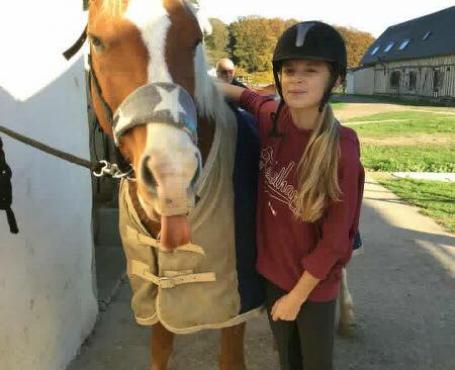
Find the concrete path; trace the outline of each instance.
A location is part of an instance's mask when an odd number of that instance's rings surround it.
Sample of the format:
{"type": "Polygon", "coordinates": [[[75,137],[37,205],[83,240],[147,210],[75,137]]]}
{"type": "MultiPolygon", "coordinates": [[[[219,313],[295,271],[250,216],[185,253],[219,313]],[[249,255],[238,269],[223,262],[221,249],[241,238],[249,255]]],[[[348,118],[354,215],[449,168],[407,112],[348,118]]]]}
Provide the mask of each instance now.
{"type": "MultiPolygon", "coordinates": [[[[365,249],[364,253],[354,257],[349,267],[349,280],[356,307],[358,323],[357,334],[349,339],[337,338],[336,343],[335,361],[337,370],[454,370],[455,364],[455,236],[444,232],[435,222],[419,214],[417,209],[405,204],[387,190],[368,179],[366,186],[361,228],[365,249]]],[[[82,349],[79,357],[69,366],[68,370],[147,370],[149,330],[137,326],[133,321],[129,306],[130,292],[128,285],[124,283],[112,303],[102,315],[94,333],[82,349]]],[[[204,332],[193,335],[178,337],[175,354],[171,366],[172,370],[216,370],[217,332],[204,332]]],[[[247,330],[246,350],[249,370],[278,370],[278,366],[265,317],[249,322],[247,330]]]]}
{"type": "Polygon", "coordinates": [[[435,181],[450,182],[455,182],[455,173],[441,173],[421,172],[396,172],[391,175],[400,178],[405,178],[419,180],[435,181]]]}

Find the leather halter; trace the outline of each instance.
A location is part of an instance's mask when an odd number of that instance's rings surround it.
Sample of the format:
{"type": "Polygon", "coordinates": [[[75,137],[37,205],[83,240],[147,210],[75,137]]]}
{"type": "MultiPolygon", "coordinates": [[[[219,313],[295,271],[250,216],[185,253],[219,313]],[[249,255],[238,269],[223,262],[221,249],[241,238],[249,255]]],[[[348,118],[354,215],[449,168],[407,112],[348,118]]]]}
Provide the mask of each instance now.
{"type": "MultiPolygon", "coordinates": [[[[191,138],[195,146],[197,146],[197,113],[192,99],[188,92],[182,87],[174,83],[159,83],[149,84],[140,87],[127,96],[118,108],[114,114],[111,108],[104,98],[103,93],[94,69],[93,68],[91,55],[90,52],[88,56],[89,72],[89,87],[93,80],[94,92],[101,103],[104,113],[106,119],[113,129],[113,133],[115,144],[115,152],[117,165],[121,172],[129,174],[133,172],[131,164],[126,161],[118,149],[119,143],[119,139],[127,130],[151,120],[158,123],[170,124],[185,131],[191,138]],[[171,118],[172,114],[166,114],[169,110],[162,110],[157,112],[144,104],[142,108],[147,110],[139,114],[130,113],[127,119],[122,117],[127,110],[132,107],[135,108],[140,104],[140,100],[161,98],[158,90],[176,90],[178,97],[169,103],[180,106],[181,101],[183,110],[178,112],[180,115],[180,120],[171,118]],[[118,123],[123,119],[124,123],[118,123]]],[[[62,54],[68,60],[72,58],[81,48],[87,39],[87,25],[80,36],[72,46],[62,54]]],[[[198,169],[192,181],[193,186],[202,171],[202,160],[200,154],[198,157],[198,169]]]]}
{"type": "MultiPolygon", "coordinates": [[[[88,54],[89,74],[89,85],[90,87],[93,80],[94,91],[101,104],[107,121],[112,127],[113,121],[113,114],[112,110],[104,98],[98,79],[92,65],[91,53],[88,54]]],[[[71,47],[66,50],[63,54],[66,60],[69,60],[80,50],[87,39],[87,25],[79,37],[71,47]]],[[[117,166],[122,173],[127,174],[133,174],[132,166],[128,163],[120,152],[117,145],[115,147],[115,151],[114,153],[116,158],[117,166]]]]}

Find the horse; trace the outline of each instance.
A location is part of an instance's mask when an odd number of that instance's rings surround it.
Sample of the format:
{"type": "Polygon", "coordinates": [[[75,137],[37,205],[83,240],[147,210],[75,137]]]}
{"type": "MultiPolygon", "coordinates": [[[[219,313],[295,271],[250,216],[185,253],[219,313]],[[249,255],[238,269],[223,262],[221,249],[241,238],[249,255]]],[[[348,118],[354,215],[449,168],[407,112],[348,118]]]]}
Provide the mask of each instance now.
{"type": "MultiPolygon", "coordinates": [[[[262,303],[246,304],[244,298],[234,296],[246,288],[237,281],[241,276],[241,272],[229,273],[224,270],[239,258],[231,247],[235,243],[233,214],[234,200],[232,178],[236,149],[236,117],[207,73],[203,42],[203,26],[208,22],[199,18],[196,3],[185,0],[89,0],[87,34],[90,46],[89,60],[91,72],[90,91],[94,112],[103,131],[114,139],[121,154],[134,170],[135,178],[128,176],[121,180],[119,195],[120,233],[127,260],[127,271],[133,291],[132,307],[138,324],[152,326],[150,345],[150,370],[166,370],[172,352],[174,335],[210,328],[221,328],[219,363],[220,370],[241,370],[246,368],[243,345],[246,320],[262,313],[262,303]],[[212,269],[204,262],[210,259],[218,266],[212,269]],[[235,290],[233,298],[229,298],[228,289],[235,290]],[[198,322],[202,316],[208,322],[198,322]]],[[[255,271],[254,264],[243,269],[255,271]]]]}

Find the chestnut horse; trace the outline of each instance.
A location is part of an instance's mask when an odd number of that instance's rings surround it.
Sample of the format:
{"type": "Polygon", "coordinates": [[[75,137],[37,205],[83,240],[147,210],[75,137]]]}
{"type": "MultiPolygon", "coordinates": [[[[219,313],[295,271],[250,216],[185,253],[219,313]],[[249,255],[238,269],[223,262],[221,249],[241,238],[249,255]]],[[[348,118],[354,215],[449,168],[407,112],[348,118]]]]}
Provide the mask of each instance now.
{"type": "MultiPolygon", "coordinates": [[[[159,239],[161,253],[178,249],[190,243],[192,230],[189,225],[187,214],[195,202],[194,190],[191,185],[200,167],[208,161],[216,131],[214,122],[223,122],[228,114],[233,115],[212,80],[208,77],[202,42],[203,34],[200,21],[197,17],[197,9],[192,2],[181,0],[91,0],[89,6],[89,16],[87,34],[90,44],[90,61],[92,76],[90,87],[94,110],[104,132],[114,137],[121,153],[134,169],[136,180],[128,182],[129,195],[135,212],[139,217],[141,225],[153,240],[159,239]],[[113,115],[131,95],[135,95],[139,88],[157,83],[178,86],[186,91],[197,108],[197,145],[187,131],[167,125],[144,122],[131,124],[131,119],[124,129],[117,130],[118,118],[113,115]],[[176,202],[176,207],[166,208],[176,202]]],[[[243,343],[245,326],[244,320],[238,320],[232,326],[222,327],[219,361],[220,370],[245,370],[243,343]]],[[[151,360],[150,370],[167,370],[168,361],[173,349],[173,334],[160,321],[153,323],[150,346],[151,360]]],[[[184,110],[178,104],[168,108],[171,116],[178,117],[184,110]]],[[[141,95],[144,100],[147,95],[147,91],[141,95]]],[[[171,95],[170,89],[164,94],[171,95]]]]}

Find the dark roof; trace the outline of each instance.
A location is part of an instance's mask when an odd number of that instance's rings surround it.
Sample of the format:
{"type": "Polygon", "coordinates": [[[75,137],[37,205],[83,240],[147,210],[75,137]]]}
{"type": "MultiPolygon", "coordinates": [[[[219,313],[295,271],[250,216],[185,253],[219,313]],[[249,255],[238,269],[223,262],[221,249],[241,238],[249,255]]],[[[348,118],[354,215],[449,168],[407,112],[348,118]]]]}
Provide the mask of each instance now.
{"type": "Polygon", "coordinates": [[[455,54],[455,6],[418,18],[389,27],[369,48],[359,64],[363,65],[370,65],[382,61],[393,61],[424,58],[455,54]],[[400,46],[408,39],[410,40],[407,46],[400,50],[400,46]],[[394,43],[388,52],[384,51],[393,41],[394,43]],[[372,53],[378,46],[379,48],[373,56],[372,53]],[[426,41],[423,39],[427,35],[426,41]]]}

